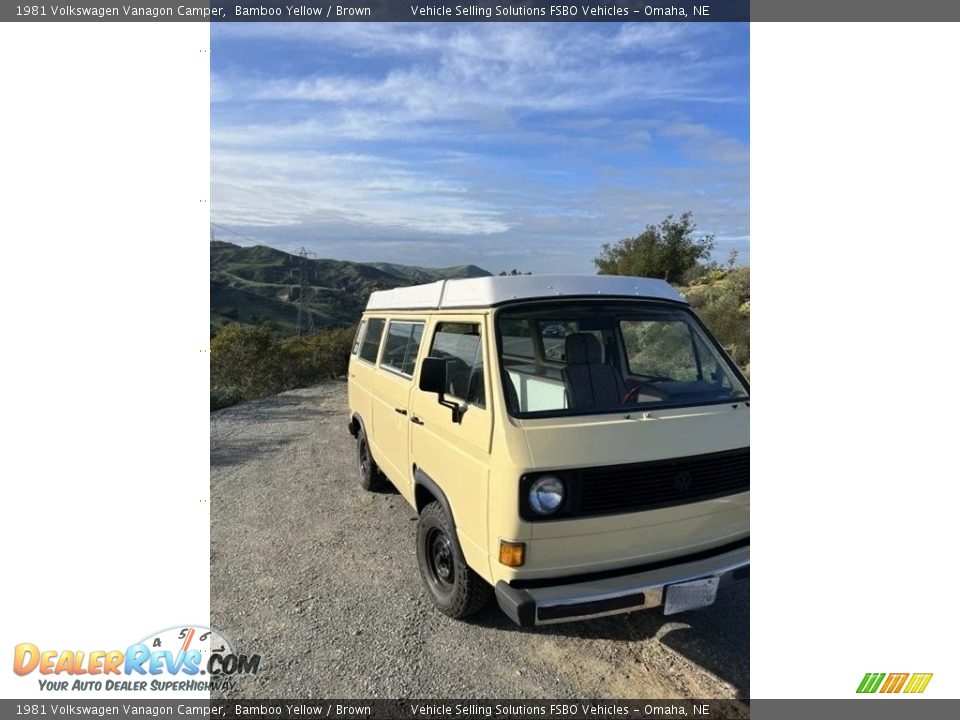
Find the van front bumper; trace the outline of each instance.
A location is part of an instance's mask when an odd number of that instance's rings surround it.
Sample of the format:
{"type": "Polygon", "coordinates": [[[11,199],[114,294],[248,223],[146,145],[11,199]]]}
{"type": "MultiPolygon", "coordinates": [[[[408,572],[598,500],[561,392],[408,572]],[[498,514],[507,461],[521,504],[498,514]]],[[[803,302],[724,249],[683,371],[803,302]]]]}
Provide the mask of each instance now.
{"type": "Polygon", "coordinates": [[[732,549],[720,549],[717,554],[691,559],[679,558],[669,564],[658,563],[646,569],[625,569],[622,574],[598,573],[596,577],[581,580],[577,578],[530,582],[515,581],[511,584],[504,581],[498,582],[495,589],[497,601],[503,611],[517,624],[524,627],[580,620],[663,606],[667,589],[671,585],[705,578],[718,577],[720,588],[732,581],[747,577],[749,573],[749,543],[732,549]]]}

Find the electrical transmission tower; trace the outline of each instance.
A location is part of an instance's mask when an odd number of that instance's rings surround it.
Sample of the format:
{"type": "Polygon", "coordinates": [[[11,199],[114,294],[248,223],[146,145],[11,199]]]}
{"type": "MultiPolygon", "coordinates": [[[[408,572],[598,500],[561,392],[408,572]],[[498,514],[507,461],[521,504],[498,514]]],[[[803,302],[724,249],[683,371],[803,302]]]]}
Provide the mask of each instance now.
{"type": "Polygon", "coordinates": [[[311,334],[314,332],[313,317],[307,305],[307,294],[309,287],[309,257],[316,255],[302,246],[298,253],[300,260],[299,270],[300,292],[297,305],[298,309],[297,316],[297,332],[299,336],[311,334]]]}

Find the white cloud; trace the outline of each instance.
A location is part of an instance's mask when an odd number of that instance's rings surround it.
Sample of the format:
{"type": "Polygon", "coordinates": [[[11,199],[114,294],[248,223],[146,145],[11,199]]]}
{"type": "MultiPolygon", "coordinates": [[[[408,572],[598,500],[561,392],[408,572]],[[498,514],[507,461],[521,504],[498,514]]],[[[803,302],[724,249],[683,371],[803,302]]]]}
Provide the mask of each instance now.
{"type": "Polygon", "coordinates": [[[214,75],[214,100],[303,101],[401,107],[417,118],[455,118],[474,115],[481,109],[495,106],[510,110],[561,111],[596,108],[625,99],[663,99],[728,102],[731,98],[708,82],[712,61],[694,61],[699,55],[698,36],[704,32],[693,26],[666,23],[624,27],[613,37],[592,28],[578,28],[578,32],[547,32],[542,25],[502,23],[439,30],[365,24],[331,27],[312,24],[231,26],[216,29],[225,37],[260,37],[304,41],[350,49],[360,55],[376,52],[403,56],[408,65],[363,79],[334,74],[315,73],[309,76],[248,78],[214,75]],[[639,60],[634,50],[639,46],[657,50],[639,60]]]}
{"type": "Polygon", "coordinates": [[[298,62],[273,64],[275,75],[254,64],[223,63],[212,76],[214,102],[212,140],[214,219],[278,246],[306,244],[326,256],[445,265],[503,259],[502,268],[588,272],[599,245],[638,232],[648,223],[691,209],[704,231],[717,231],[721,248],[746,246],[748,147],[703,121],[697,110],[705,105],[741,108],[746,99],[727,87],[731,60],[712,50],[717,28],[671,23],[623,24],[615,31],[590,24],[573,27],[499,23],[490,25],[274,24],[236,23],[213,27],[214,42],[253,39],[273,41],[298,62]],[[687,160],[679,167],[665,166],[658,148],[680,148],[687,160]],[[339,59],[335,69],[310,57],[339,59]]]}
{"type": "Polygon", "coordinates": [[[679,123],[665,127],[659,132],[663,137],[678,139],[687,151],[697,156],[714,162],[746,165],[749,161],[749,148],[737,139],[722,134],[704,124],[690,123],[679,123]]]}
{"type": "Polygon", "coordinates": [[[217,153],[214,157],[213,178],[216,220],[224,224],[266,227],[310,224],[322,218],[334,218],[341,222],[414,232],[482,235],[503,232],[509,228],[498,210],[472,199],[467,188],[439,175],[415,171],[386,158],[376,156],[266,153],[217,153]]]}

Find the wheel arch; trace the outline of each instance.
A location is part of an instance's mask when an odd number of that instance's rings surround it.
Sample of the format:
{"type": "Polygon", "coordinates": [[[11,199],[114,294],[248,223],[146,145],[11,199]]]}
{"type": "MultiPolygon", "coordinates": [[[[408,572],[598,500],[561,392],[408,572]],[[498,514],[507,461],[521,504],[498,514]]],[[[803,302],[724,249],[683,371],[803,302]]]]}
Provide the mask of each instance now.
{"type": "Polygon", "coordinates": [[[357,438],[361,429],[367,434],[362,418],[358,412],[353,412],[348,424],[348,428],[351,435],[355,438],[357,438]]]}
{"type": "Polygon", "coordinates": [[[448,516],[455,531],[456,529],[456,520],[449,502],[442,490],[432,478],[419,467],[413,465],[415,505],[418,515],[428,503],[438,501],[448,516]]]}

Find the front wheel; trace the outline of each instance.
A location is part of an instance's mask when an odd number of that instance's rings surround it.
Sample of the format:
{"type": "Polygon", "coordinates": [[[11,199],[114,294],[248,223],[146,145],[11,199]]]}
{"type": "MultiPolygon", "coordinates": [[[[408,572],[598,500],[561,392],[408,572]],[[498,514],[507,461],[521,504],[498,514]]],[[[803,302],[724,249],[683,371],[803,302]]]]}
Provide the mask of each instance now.
{"type": "Polygon", "coordinates": [[[440,611],[453,618],[462,618],[477,612],[485,606],[491,597],[491,587],[467,566],[458,546],[452,521],[438,501],[427,505],[420,514],[417,535],[417,559],[422,579],[433,602],[440,611]]]}

